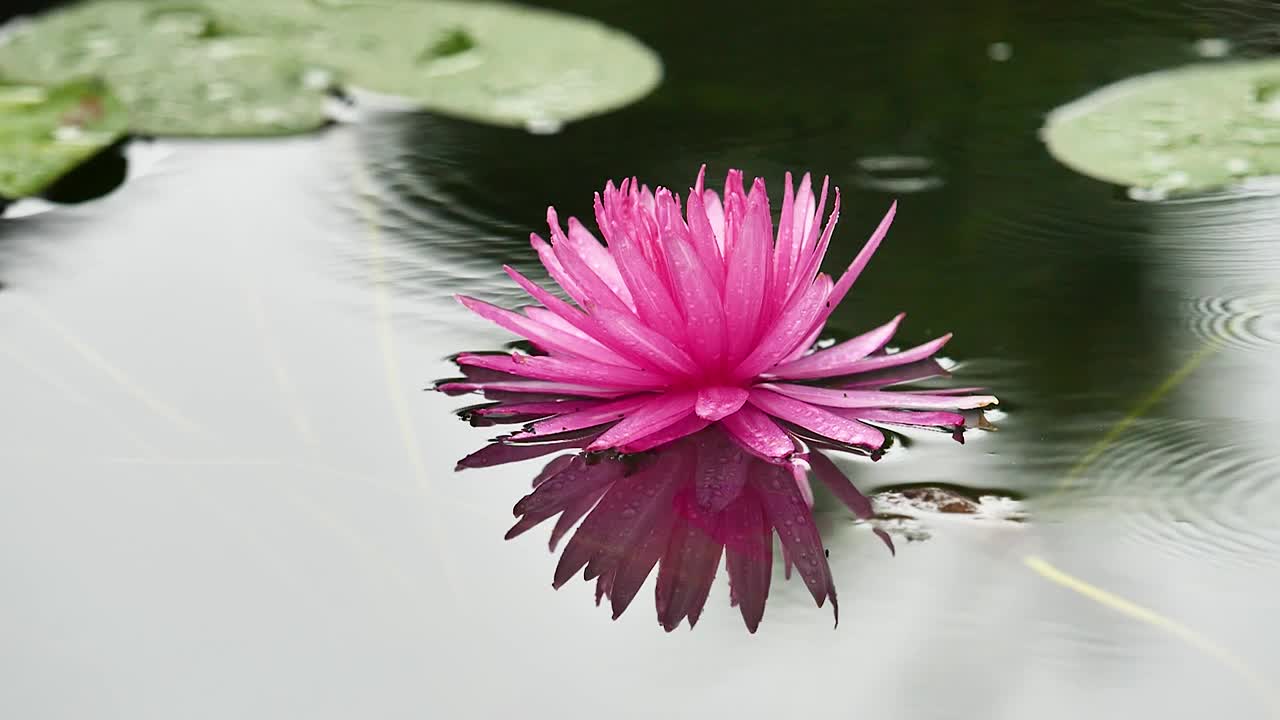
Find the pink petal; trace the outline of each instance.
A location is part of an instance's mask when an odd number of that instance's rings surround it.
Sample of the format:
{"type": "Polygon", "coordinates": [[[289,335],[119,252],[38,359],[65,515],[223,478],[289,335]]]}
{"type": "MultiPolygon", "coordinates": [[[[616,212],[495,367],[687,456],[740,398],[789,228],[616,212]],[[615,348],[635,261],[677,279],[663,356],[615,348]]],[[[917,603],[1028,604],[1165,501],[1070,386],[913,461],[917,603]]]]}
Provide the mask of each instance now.
{"type": "Polygon", "coordinates": [[[736,366],[752,347],[759,333],[759,323],[763,300],[762,294],[767,285],[772,243],[768,228],[769,219],[767,203],[758,199],[748,206],[742,224],[741,237],[737,238],[729,253],[724,303],[726,319],[728,323],[729,361],[731,367],[736,366]]]}
{"type": "Polygon", "coordinates": [[[812,189],[812,179],[810,173],[806,172],[801,179],[800,184],[795,196],[791,231],[793,239],[792,244],[792,267],[801,267],[804,263],[803,247],[806,234],[806,228],[812,221],[815,209],[815,199],[812,189]]]}
{"type": "Polygon", "coordinates": [[[871,449],[880,449],[884,443],[884,435],[877,430],[861,423],[835,414],[827,410],[797,399],[774,392],[775,386],[767,385],[751,389],[750,402],[768,414],[812,431],[824,437],[831,438],[846,444],[871,449]]]}
{"type": "Polygon", "coordinates": [[[721,200],[714,190],[706,190],[702,197],[702,203],[721,258],[726,256],[726,239],[725,235],[726,221],[726,214],[721,200]]]}
{"type": "Polygon", "coordinates": [[[811,452],[809,458],[809,463],[818,479],[840,500],[844,503],[857,518],[864,520],[871,519],[874,515],[871,501],[861,493],[842,471],[824,454],[820,452],[811,452]]]}
{"type": "MultiPolygon", "coordinates": [[[[805,403],[830,407],[853,408],[877,408],[939,410],[976,409],[999,403],[995,396],[964,396],[932,395],[902,392],[863,390],[847,390],[788,384],[776,383],[756,387],[773,391],[805,403]]],[[[753,391],[753,403],[756,398],[753,391]]]]}
{"type": "Polygon", "coordinates": [[[582,567],[587,566],[587,577],[609,575],[635,543],[641,540],[661,517],[672,512],[675,492],[688,481],[692,466],[692,456],[686,452],[674,452],[665,455],[652,465],[614,483],[580,527],[565,548],[555,572],[553,584],[557,589],[582,567]]]}
{"type": "Polygon", "coordinates": [[[560,515],[549,538],[548,545],[550,551],[554,552],[559,542],[575,523],[593,509],[607,490],[607,487],[601,487],[582,496],[567,507],[560,515]]]}
{"type": "Polygon", "coordinates": [[[631,297],[621,278],[614,257],[574,216],[569,219],[569,232],[567,236],[561,229],[557,213],[553,207],[548,207],[546,217],[548,225],[551,230],[554,243],[566,245],[577,258],[581,259],[585,266],[625,303],[631,305],[631,297]]]}
{"type": "Polygon", "coordinates": [[[540,473],[533,480],[532,485],[535,489],[544,482],[558,475],[573,465],[578,455],[563,455],[555,458],[546,464],[540,473]]]}
{"type": "Polygon", "coordinates": [[[925,390],[901,390],[901,392],[924,394],[945,395],[962,395],[983,392],[989,389],[984,387],[972,386],[974,387],[961,387],[955,388],[951,387],[945,388],[925,390]]]}
{"type": "Polygon", "coordinates": [[[695,407],[695,411],[698,417],[711,421],[718,421],[738,411],[747,401],[748,393],[745,389],[738,387],[704,387],[698,391],[697,401],[695,407]]]}
{"type": "Polygon", "coordinates": [[[824,321],[844,298],[847,293],[868,263],[887,233],[896,213],[896,200],[865,245],[835,285],[830,298],[830,304],[823,317],[824,321]]]}
{"type": "Polygon", "coordinates": [[[892,424],[925,427],[935,427],[950,430],[963,427],[965,423],[965,419],[963,415],[957,413],[941,411],[906,411],[879,409],[851,409],[838,412],[843,415],[865,421],[892,424]]]}
{"type": "Polygon", "coordinates": [[[587,293],[574,280],[564,267],[551,246],[536,233],[531,233],[530,242],[544,267],[553,280],[572,298],[582,306],[586,306],[587,293]]]}
{"type": "Polygon", "coordinates": [[[780,308],[786,301],[789,289],[793,286],[792,277],[799,251],[796,241],[798,238],[794,231],[795,203],[793,180],[790,172],[786,172],[784,183],[784,193],[773,258],[775,283],[768,304],[772,307],[780,308]]]}
{"type": "Polygon", "coordinates": [[[626,444],[664,429],[674,424],[693,412],[697,394],[691,391],[677,391],[663,394],[651,399],[644,405],[628,415],[598,438],[592,445],[588,446],[588,450],[602,450],[626,444]]]}
{"type": "MultiPolygon", "coordinates": [[[[790,354],[783,359],[783,362],[790,362],[806,355],[811,348],[817,343],[824,329],[822,324],[815,323],[814,327],[811,331],[796,347],[790,354]]],[[[826,283],[831,283],[830,278],[824,274],[820,274],[818,278],[824,278],[826,283]]]]}
{"type": "MultiPolygon", "coordinates": [[[[588,316],[534,283],[513,268],[504,265],[504,271],[535,299],[541,303],[552,313],[570,326],[556,328],[565,332],[588,340],[599,347],[596,351],[604,362],[616,365],[636,367],[634,363],[599,344],[592,336],[595,326],[594,321],[588,316]]],[[[556,327],[544,317],[542,323],[556,327]]],[[[538,319],[538,315],[530,315],[534,320],[538,319]]]]}
{"type": "Polygon", "coordinates": [[[597,321],[597,336],[602,343],[632,360],[677,376],[689,376],[697,373],[698,367],[685,351],[664,336],[645,325],[632,315],[599,308],[592,313],[597,321]]]}
{"type": "Polygon", "coordinates": [[[669,632],[679,625],[683,618],[689,617],[691,626],[695,623],[706,601],[719,566],[723,547],[714,537],[714,532],[709,532],[700,526],[706,522],[692,501],[691,493],[683,493],[676,499],[676,507],[682,519],[688,518],[692,520],[679,522],[673,530],[666,551],[661,560],[655,591],[655,598],[660,624],[669,632]]]}
{"type": "Polygon", "coordinates": [[[643,257],[628,229],[624,228],[616,231],[612,249],[620,272],[634,299],[637,313],[641,320],[651,328],[669,338],[679,341],[684,339],[683,315],[672,299],[668,289],[659,276],[643,257]]]}
{"type": "Polygon", "coordinates": [[[605,398],[614,398],[634,391],[610,389],[547,381],[530,380],[526,381],[475,383],[448,383],[437,387],[444,392],[467,392],[482,391],[487,394],[493,391],[557,396],[562,395],[605,398]]]}
{"type": "Polygon", "coordinates": [[[574,216],[568,219],[568,231],[567,240],[576,253],[595,274],[626,304],[634,306],[630,293],[623,280],[612,255],[574,216]]]}
{"type": "Polygon", "coordinates": [[[719,512],[738,497],[745,485],[749,466],[759,462],[748,455],[735,443],[720,433],[708,433],[697,438],[697,462],[694,472],[695,499],[699,508],[710,513],[719,512]]]}
{"type": "Polygon", "coordinates": [[[567,467],[520,500],[514,507],[514,515],[557,513],[563,510],[572,502],[588,492],[610,485],[622,478],[625,469],[621,463],[589,463],[582,456],[575,456],[567,467]]]}
{"type": "Polygon", "coordinates": [[[659,390],[670,384],[666,376],[650,371],[614,366],[590,361],[542,356],[514,355],[484,355],[464,354],[455,358],[459,365],[472,365],[529,378],[571,383],[602,388],[630,390],[659,390]]]}
{"type": "MultiPolygon", "coordinates": [[[[875,517],[871,502],[825,454],[818,452],[812,452],[809,458],[810,464],[819,480],[861,520],[868,520],[875,517]]],[[[873,532],[883,541],[892,553],[897,554],[892,540],[886,532],[879,528],[873,528],[873,532]]]]}
{"type": "Polygon", "coordinates": [[[610,599],[613,619],[618,619],[630,604],[666,549],[676,518],[675,510],[669,504],[664,507],[658,520],[640,543],[624,558],[615,571],[610,591],[610,599]]]}
{"type": "Polygon", "coordinates": [[[583,339],[533,320],[514,312],[465,296],[458,296],[459,301],[473,312],[507,330],[523,337],[546,351],[593,359],[603,362],[607,361],[607,355],[601,353],[595,343],[583,339]]]}
{"type": "Polygon", "coordinates": [[[740,444],[751,453],[766,459],[782,459],[795,452],[796,448],[791,436],[763,412],[750,405],[745,405],[735,413],[724,418],[720,422],[722,427],[740,444]]]}
{"type": "Polygon", "coordinates": [[[600,404],[575,412],[568,413],[532,424],[527,430],[513,434],[512,439],[521,440],[539,436],[551,435],[574,430],[581,429],[618,421],[650,402],[658,396],[647,394],[634,395],[612,402],[600,404]]]}
{"type": "Polygon", "coordinates": [[[892,338],[905,314],[899,314],[889,322],[875,329],[827,349],[818,351],[794,361],[775,367],[768,371],[768,376],[789,379],[808,379],[850,374],[848,367],[861,360],[882,347],[892,338]]]}
{"type": "Polygon", "coordinates": [[[512,445],[500,442],[492,443],[460,460],[455,469],[490,467],[527,460],[570,449],[579,449],[590,443],[591,437],[586,438],[577,438],[567,441],[525,445],[512,445]]]}
{"type": "Polygon", "coordinates": [[[690,243],[687,230],[669,206],[672,202],[669,195],[664,195],[662,207],[668,207],[662,213],[668,219],[663,231],[664,246],[675,297],[684,310],[687,325],[682,336],[688,339],[685,345],[700,367],[707,368],[720,368],[725,350],[725,320],[719,293],[709,270],[690,243]]]}
{"type": "MultiPolygon", "coordinates": [[[[617,356],[602,345],[595,341],[591,336],[562,317],[544,307],[536,306],[527,306],[522,308],[523,314],[532,320],[598,346],[598,351],[602,353],[609,353],[617,356]]],[[[620,360],[621,366],[634,367],[623,360],[620,360]]]]}
{"type": "Polygon", "coordinates": [[[841,204],[841,194],[837,187],[835,194],[833,209],[821,233],[821,238],[813,249],[800,258],[798,272],[793,273],[793,284],[790,294],[794,295],[807,280],[817,274],[827,251],[833,233],[839,221],[841,204]]]}
{"type": "Polygon", "coordinates": [[[813,597],[820,608],[829,596],[838,621],[838,614],[834,584],[826,558],[820,535],[808,506],[786,469],[775,466],[761,466],[752,481],[769,522],[778,529],[779,537],[813,597]]]}
{"type": "Polygon", "coordinates": [[[736,601],[748,629],[752,634],[757,630],[765,609],[772,575],[772,535],[757,498],[745,494],[740,496],[723,512],[726,540],[725,546],[726,562],[730,579],[732,597],[736,601]]]}
{"type": "Polygon", "coordinates": [[[620,446],[616,449],[623,453],[636,453],[643,452],[660,447],[676,440],[701,431],[712,423],[694,415],[689,415],[669,426],[656,432],[620,446]]]}
{"type": "Polygon", "coordinates": [[[593,268],[571,243],[561,242],[551,248],[566,277],[579,288],[579,292],[573,296],[584,309],[590,311],[597,307],[607,307],[619,312],[630,313],[634,311],[633,303],[623,300],[593,268]]]}
{"type": "Polygon", "coordinates": [[[953,334],[949,333],[941,337],[913,348],[895,353],[868,357],[850,365],[847,370],[848,374],[867,372],[911,363],[930,358],[942,348],[951,338],[953,334]]]}
{"type": "MultiPolygon", "coordinates": [[[[815,247],[821,225],[821,220],[827,200],[829,187],[829,176],[824,176],[818,202],[812,214],[806,217],[803,236],[804,243],[801,252],[803,257],[811,257],[815,252],[815,247]]],[[[838,218],[838,207],[833,213],[833,218],[838,218]]],[[[839,194],[837,188],[837,199],[839,194]]]]}
{"type": "Polygon", "coordinates": [[[696,190],[689,194],[686,212],[687,222],[691,236],[691,242],[713,282],[718,293],[724,289],[725,272],[721,246],[718,241],[703,200],[703,193],[696,190]]]}
{"type": "Polygon", "coordinates": [[[794,459],[786,465],[792,476],[792,478],[805,503],[808,508],[812,509],[815,503],[815,499],[811,485],[808,479],[807,467],[800,459],[794,459]]]}
{"type": "Polygon", "coordinates": [[[527,415],[544,416],[568,413],[598,406],[602,402],[594,400],[558,400],[553,401],[504,404],[476,409],[471,413],[484,417],[491,417],[497,419],[513,416],[523,416],[527,415]]]}
{"type": "Polygon", "coordinates": [[[805,339],[823,308],[825,300],[831,289],[830,280],[823,276],[802,295],[796,298],[733,373],[734,377],[743,380],[750,379],[771,368],[805,339]]]}
{"type": "MultiPolygon", "coordinates": [[[[940,376],[949,376],[949,374],[936,360],[928,359],[907,365],[868,373],[861,373],[846,381],[840,382],[837,387],[853,389],[877,389],[940,376]]],[[[949,388],[945,390],[931,390],[931,394],[952,394],[956,390],[962,390],[964,394],[979,392],[982,388],[949,388]]]]}

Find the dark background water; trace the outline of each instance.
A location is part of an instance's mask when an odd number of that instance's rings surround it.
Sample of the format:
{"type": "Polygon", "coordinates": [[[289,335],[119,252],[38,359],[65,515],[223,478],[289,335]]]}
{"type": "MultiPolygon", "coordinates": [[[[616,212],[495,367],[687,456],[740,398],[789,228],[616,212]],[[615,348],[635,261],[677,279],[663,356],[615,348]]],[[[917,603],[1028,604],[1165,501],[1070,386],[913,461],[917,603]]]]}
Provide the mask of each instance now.
{"type": "Polygon", "coordinates": [[[267,142],[137,142],[128,149],[131,178],[103,199],[0,222],[0,568],[7,579],[0,601],[0,714],[15,717],[447,717],[839,714],[881,718],[1277,716],[1278,637],[1270,621],[1280,580],[1276,362],[1280,328],[1280,205],[1275,195],[1234,193],[1196,201],[1142,202],[1054,163],[1036,137],[1047,111],[1111,81],[1196,60],[1197,39],[1229,38],[1236,56],[1270,53],[1280,11],[1270,2],[987,2],[963,3],[554,3],[634,33],[662,55],[668,75],[655,94],[632,107],[540,136],[420,114],[374,114],[315,136],[267,142]],[[865,491],[923,482],[1019,498],[1027,519],[926,517],[895,559],[835,508],[823,513],[845,617],[835,632],[796,583],[777,586],[759,636],[747,637],[719,586],[697,631],[663,635],[641,601],[617,624],[591,605],[586,585],[549,590],[552,559],[534,535],[504,545],[507,513],[539,465],[453,475],[452,463],[491,434],[455,421],[455,401],[422,392],[456,350],[492,348],[508,339],[451,303],[453,291],[512,302],[499,264],[537,270],[526,234],[541,230],[546,205],[589,218],[591,192],[622,175],[685,189],[703,161],[713,177],[734,166],[777,183],[785,169],[829,174],[846,201],[827,269],[847,264],[893,198],[901,202],[893,233],[833,322],[833,333],[852,333],[906,310],[903,343],[951,331],[957,383],[991,386],[1004,401],[997,432],[972,434],[964,447],[924,434],[876,464],[847,465],[865,491]]]}

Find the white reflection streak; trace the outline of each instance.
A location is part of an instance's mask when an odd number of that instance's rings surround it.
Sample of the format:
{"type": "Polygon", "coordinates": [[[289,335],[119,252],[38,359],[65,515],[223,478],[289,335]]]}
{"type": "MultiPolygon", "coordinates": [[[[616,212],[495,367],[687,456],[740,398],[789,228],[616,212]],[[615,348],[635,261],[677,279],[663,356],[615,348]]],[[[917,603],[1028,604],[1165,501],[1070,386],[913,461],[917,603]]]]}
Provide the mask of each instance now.
{"type": "Polygon", "coordinates": [[[44,309],[28,298],[24,302],[30,315],[36,319],[74,351],[78,355],[93,367],[109,377],[119,386],[152,411],[189,433],[203,436],[207,438],[212,436],[211,432],[158,398],[148,390],[132,379],[122,370],[110,362],[44,309]]]}
{"type": "MultiPolygon", "coordinates": [[[[208,437],[214,437],[210,431],[191,420],[135,381],[67,327],[30,299],[25,300],[31,314],[75,351],[78,356],[103,373],[153,412],[193,433],[208,437]]],[[[400,586],[409,587],[410,582],[406,574],[393,562],[389,561],[379,549],[352,531],[340,520],[322,509],[313,501],[289,489],[285,497],[298,509],[304,510],[322,525],[352,546],[374,558],[400,586]]],[[[11,349],[3,348],[5,355],[75,401],[93,407],[98,414],[108,419],[113,426],[130,436],[143,454],[146,464],[164,464],[156,447],[134,432],[110,413],[60,379],[17,356],[11,349]]],[[[208,511],[216,515],[261,547],[272,547],[270,543],[243,523],[235,512],[218,506],[202,493],[196,493],[194,497],[208,511]]],[[[296,573],[290,564],[268,552],[281,575],[297,579],[296,573]]],[[[209,464],[196,461],[189,464],[209,464]]]]}
{"type": "Polygon", "coordinates": [[[156,448],[147,441],[123,419],[108,411],[71,385],[39,365],[28,360],[11,347],[0,346],[0,353],[16,365],[34,376],[72,402],[85,408],[99,417],[103,422],[105,427],[110,427],[122,434],[143,454],[156,454],[156,448]]]}
{"type": "Polygon", "coordinates": [[[440,531],[441,525],[434,501],[434,489],[418,444],[416,431],[403,393],[403,387],[391,316],[381,223],[372,184],[358,152],[352,151],[351,158],[355,168],[356,196],[359,212],[365,222],[371,257],[377,336],[384,364],[384,374],[389,398],[399,426],[402,443],[424,497],[428,518],[430,536],[435,547],[446,585],[451,589],[450,596],[460,610],[467,611],[468,606],[458,601],[459,584],[440,531]]]}
{"type": "Polygon", "coordinates": [[[314,448],[316,444],[313,427],[282,354],[277,346],[261,296],[256,287],[242,280],[241,285],[244,296],[262,345],[265,358],[272,372],[276,384],[282,395],[296,433],[305,446],[314,448]]]}

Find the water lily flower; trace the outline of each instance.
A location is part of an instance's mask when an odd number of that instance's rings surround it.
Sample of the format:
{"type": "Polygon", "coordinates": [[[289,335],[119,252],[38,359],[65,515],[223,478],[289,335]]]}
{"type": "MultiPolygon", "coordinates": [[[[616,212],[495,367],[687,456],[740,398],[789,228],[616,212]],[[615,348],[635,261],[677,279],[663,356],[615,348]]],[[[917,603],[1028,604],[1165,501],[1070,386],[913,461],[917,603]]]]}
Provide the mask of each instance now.
{"type": "Polygon", "coordinates": [[[554,208],[548,208],[551,243],[534,234],[530,240],[543,265],[571,303],[507,266],[505,272],[537,302],[519,313],[464,296],[458,299],[472,311],[527,340],[534,350],[499,354],[464,353],[455,358],[466,378],[437,386],[447,393],[481,392],[494,403],[467,412],[475,424],[524,423],[525,427],[461,461],[463,467],[492,465],[571,449],[577,453],[554,459],[539,476],[536,490],[517,505],[513,535],[560,514],[552,545],[581,517],[587,518],[566,548],[556,574],[557,587],[582,568],[619,615],[654,566],[660,564],[657,601],[660,621],[670,630],[685,617],[695,623],[723,549],[735,600],[752,632],[761,620],[772,564],[772,533],[777,530],[788,566],[794,561],[819,606],[836,595],[813,516],[809,469],[860,517],[868,517],[871,506],[820,449],[846,450],[876,456],[886,444],[885,426],[904,425],[960,431],[966,411],[994,404],[997,398],[960,391],[924,392],[892,388],[942,371],[932,359],[950,335],[898,352],[885,351],[904,316],[839,344],[815,350],[827,320],[870,260],[891,225],[895,203],[838,281],[819,271],[840,214],[839,189],[824,225],[828,179],[816,195],[807,173],[796,188],[788,172],[776,232],[763,179],[756,179],[747,192],[741,171],[729,170],[722,195],[705,187],[705,166],[684,202],[664,187],[653,191],[632,178],[595,196],[595,218],[605,245],[574,217],[564,230],[554,208]]]}

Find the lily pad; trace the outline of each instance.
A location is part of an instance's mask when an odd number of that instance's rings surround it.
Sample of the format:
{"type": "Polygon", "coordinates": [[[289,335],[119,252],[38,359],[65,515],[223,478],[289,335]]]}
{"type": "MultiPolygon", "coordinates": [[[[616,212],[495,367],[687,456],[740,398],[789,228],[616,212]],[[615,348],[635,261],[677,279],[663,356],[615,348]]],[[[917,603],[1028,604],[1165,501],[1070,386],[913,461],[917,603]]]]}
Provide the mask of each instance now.
{"type": "Polygon", "coordinates": [[[325,12],[332,44],[311,55],[312,63],[329,62],[350,86],[410,98],[428,110],[484,123],[545,129],[624,106],[648,94],[662,79],[662,65],[655,53],[629,35],[591,20],[557,12],[489,2],[438,1],[434,2],[354,3],[325,12]]]}
{"type": "Polygon", "coordinates": [[[163,135],[269,135],[312,130],[326,123],[324,88],[308,87],[306,69],[298,55],[270,38],[224,32],[215,13],[199,6],[101,0],[46,14],[15,26],[0,45],[0,76],[38,84],[53,84],[84,76],[103,77],[129,110],[132,128],[140,133],[163,135]]]}
{"type": "Polygon", "coordinates": [[[1041,133],[1052,156],[1067,166],[1090,177],[1163,194],[1202,191],[1234,186],[1249,178],[1280,175],[1280,59],[1223,63],[1199,64],[1142,76],[1119,82],[1053,111],[1041,133]]]}
{"type": "Polygon", "coordinates": [[[131,111],[135,129],[155,135],[258,135],[309,131],[326,122],[327,91],[339,84],[407,98],[427,110],[486,123],[544,129],[620,107],[649,93],[661,79],[661,63],[652,51],[628,35],[586,18],[498,3],[440,0],[97,0],[46,14],[13,28],[0,45],[0,75],[43,85],[86,75],[104,76],[131,111]]]}
{"type": "Polygon", "coordinates": [[[126,116],[122,106],[99,81],[82,81],[51,88],[15,85],[0,85],[0,197],[14,199],[38,194],[81,163],[118,141],[126,132],[126,116]]]}

